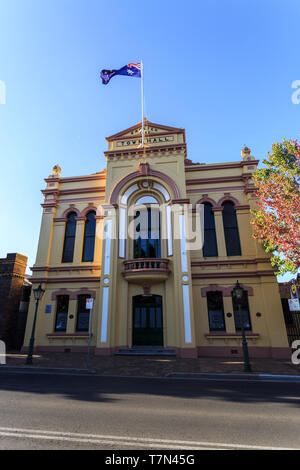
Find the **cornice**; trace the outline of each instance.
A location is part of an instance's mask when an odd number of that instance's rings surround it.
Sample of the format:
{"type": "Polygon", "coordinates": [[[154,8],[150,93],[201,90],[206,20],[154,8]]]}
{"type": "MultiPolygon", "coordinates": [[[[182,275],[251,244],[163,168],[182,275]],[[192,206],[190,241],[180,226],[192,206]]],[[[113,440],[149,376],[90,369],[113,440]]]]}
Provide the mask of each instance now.
{"type": "Polygon", "coordinates": [[[108,158],[116,157],[118,158],[131,156],[131,158],[142,157],[146,154],[164,152],[176,151],[183,150],[184,152],[184,156],[186,156],[186,143],[179,143],[181,144],[162,145],[152,146],[141,148],[137,148],[118,150],[108,150],[104,152],[105,156],[108,158]]]}
{"type": "Polygon", "coordinates": [[[216,170],[223,169],[242,168],[245,166],[253,166],[258,165],[259,161],[260,160],[252,160],[250,161],[242,161],[229,163],[211,164],[199,164],[199,166],[195,166],[198,164],[194,164],[193,166],[185,166],[185,172],[200,171],[216,170]]]}

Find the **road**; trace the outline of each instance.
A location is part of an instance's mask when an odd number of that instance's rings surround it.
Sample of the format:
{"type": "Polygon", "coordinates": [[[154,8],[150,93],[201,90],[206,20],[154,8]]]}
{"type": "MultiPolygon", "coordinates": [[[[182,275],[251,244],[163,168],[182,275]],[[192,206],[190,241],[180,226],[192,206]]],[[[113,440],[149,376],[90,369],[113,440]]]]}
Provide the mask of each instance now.
{"type": "Polygon", "coordinates": [[[176,379],[135,378],[30,374],[23,374],[0,371],[0,449],[94,449],[117,450],[166,449],[300,449],[300,412],[300,383],[281,383],[220,381],[176,379]]]}

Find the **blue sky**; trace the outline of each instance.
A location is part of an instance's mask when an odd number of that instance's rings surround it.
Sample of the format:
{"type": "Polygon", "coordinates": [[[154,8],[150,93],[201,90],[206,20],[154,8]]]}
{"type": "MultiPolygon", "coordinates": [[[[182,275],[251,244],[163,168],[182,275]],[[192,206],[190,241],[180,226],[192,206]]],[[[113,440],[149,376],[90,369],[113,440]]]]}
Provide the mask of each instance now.
{"type": "Polygon", "coordinates": [[[87,174],[102,170],[105,165],[103,152],[106,148],[105,137],[134,124],[140,120],[140,80],[116,76],[107,87],[100,84],[99,73],[102,68],[117,68],[142,58],[144,63],[146,115],[150,121],[186,128],[189,158],[196,162],[208,163],[239,160],[241,147],[246,143],[257,158],[263,159],[273,142],[285,138],[299,138],[300,105],[292,104],[292,81],[300,80],[299,27],[300,4],[298,0],[189,0],[154,0],[147,2],[132,0],[0,0],[0,80],[6,83],[6,105],[0,105],[0,151],[2,174],[0,190],[2,217],[0,236],[0,257],[16,251],[29,257],[28,266],[34,265],[40,225],[43,179],[49,175],[54,164],[59,163],[63,176],[87,174]]]}

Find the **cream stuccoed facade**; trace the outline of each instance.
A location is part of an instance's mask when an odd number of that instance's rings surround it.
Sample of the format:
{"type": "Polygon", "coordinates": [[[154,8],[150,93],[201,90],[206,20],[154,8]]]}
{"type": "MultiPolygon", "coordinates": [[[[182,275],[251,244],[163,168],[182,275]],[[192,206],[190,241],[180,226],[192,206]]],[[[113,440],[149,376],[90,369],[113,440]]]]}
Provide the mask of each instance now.
{"type": "MultiPolygon", "coordinates": [[[[91,347],[95,355],[111,355],[121,351],[146,348],[169,349],[180,357],[217,356],[242,356],[239,312],[232,291],[238,279],[244,290],[242,312],[250,356],[284,358],[290,355],[277,281],[265,251],[251,236],[250,211],[255,203],[252,175],[258,163],[246,146],[242,152],[242,157],[233,162],[210,164],[194,163],[188,159],[184,129],[155,124],[145,120],[145,148],[141,144],[141,123],[107,138],[108,149],[105,153],[107,165],[103,171],[85,176],[61,177],[58,165],[46,180],[40,236],[32,281],[34,288],[41,283],[45,293],[39,307],[35,336],[35,349],[42,351],[86,351],[88,346],[90,314],[86,307],[86,298],[94,298],[91,347]],[[201,232],[205,245],[189,242],[187,222],[193,220],[194,226],[198,217],[205,230],[196,229],[196,239],[201,232]],[[149,225],[143,225],[144,218],[149,225]]],[[[31,298],[23,350],[28,349],[36,302],[31,298]]]]}

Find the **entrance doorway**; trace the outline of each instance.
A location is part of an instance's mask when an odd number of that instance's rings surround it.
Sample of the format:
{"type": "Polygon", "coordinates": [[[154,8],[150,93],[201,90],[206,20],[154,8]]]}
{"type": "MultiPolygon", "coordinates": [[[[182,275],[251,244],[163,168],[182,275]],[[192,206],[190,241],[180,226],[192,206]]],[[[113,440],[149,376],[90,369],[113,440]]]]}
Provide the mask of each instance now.
{"type": "Polygon", "coordinates": [[[156,295],[139,295],[133,297],[133,346],[163,346],[163,326],[162,303],[162,296],[156,295]]]}

